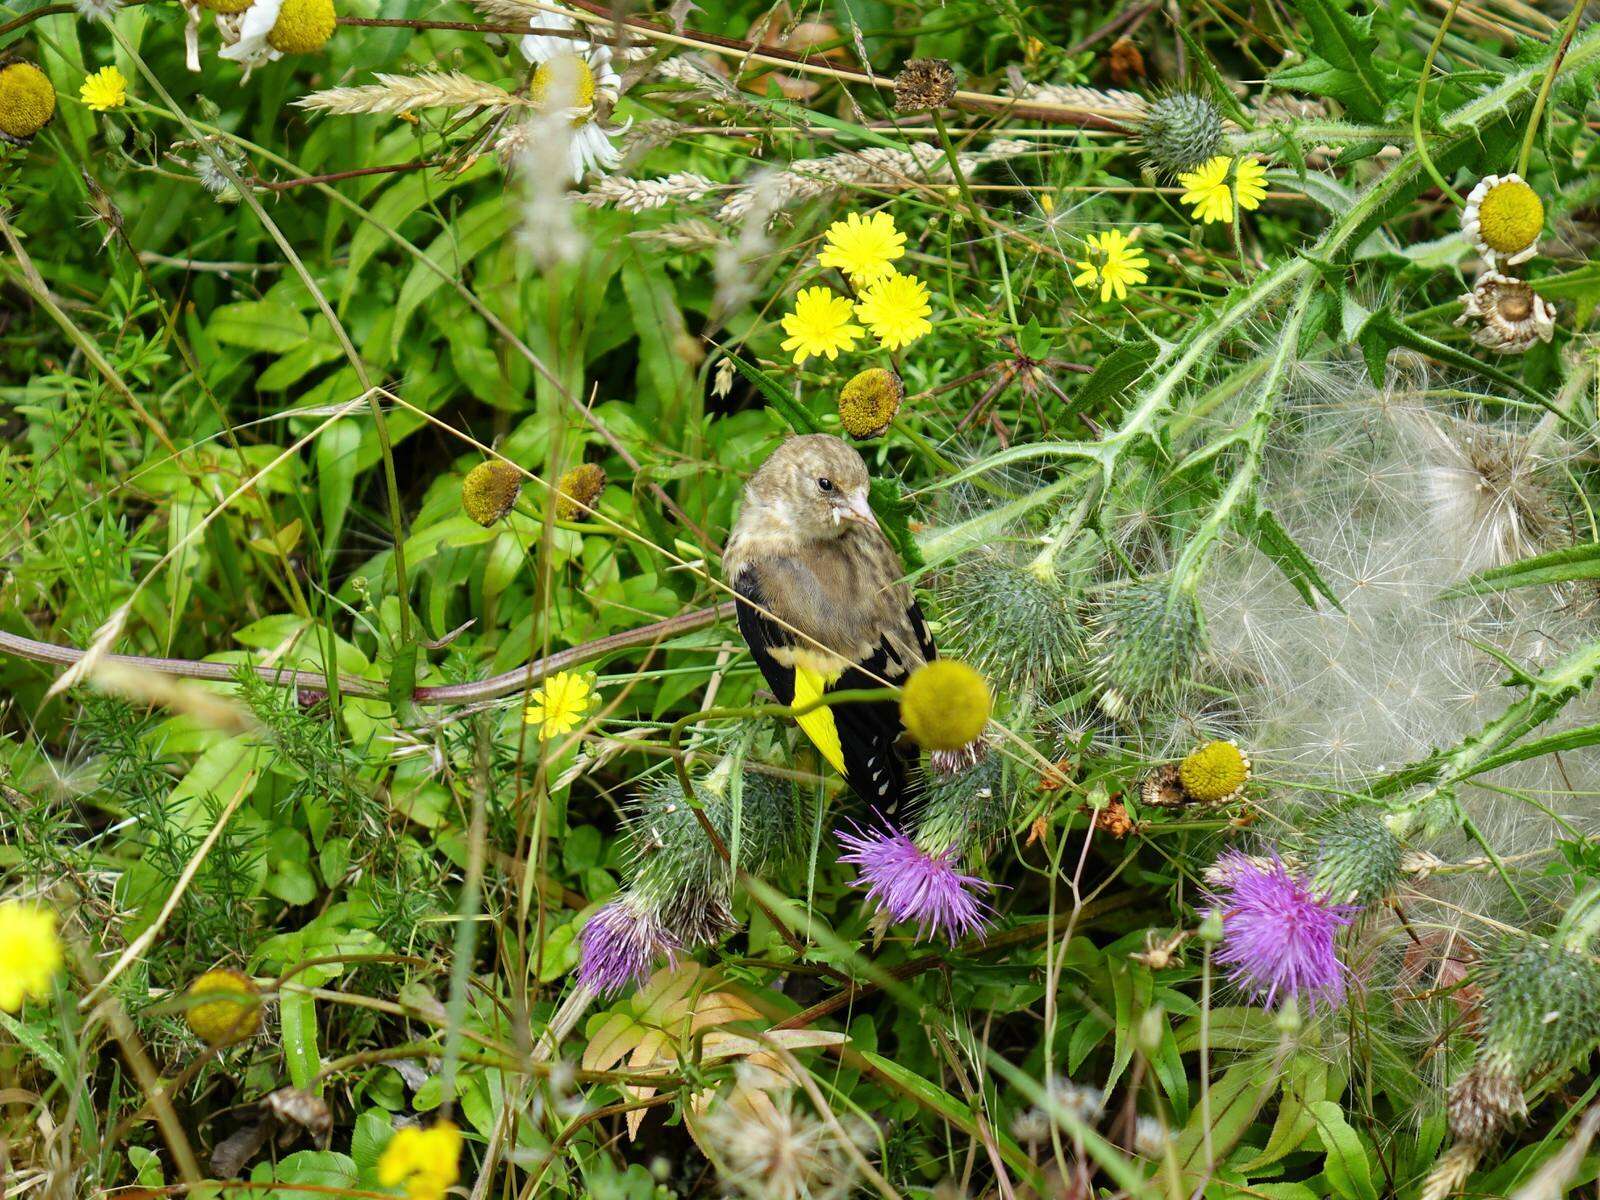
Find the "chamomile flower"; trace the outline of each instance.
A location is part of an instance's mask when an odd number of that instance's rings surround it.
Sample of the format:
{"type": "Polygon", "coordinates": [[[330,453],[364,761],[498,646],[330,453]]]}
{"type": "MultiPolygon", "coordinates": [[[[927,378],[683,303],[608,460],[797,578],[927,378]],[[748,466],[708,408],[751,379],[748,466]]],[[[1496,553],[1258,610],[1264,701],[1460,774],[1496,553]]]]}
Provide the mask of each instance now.
{"type": "Polygon", "coordinates": [[[927,319],[931,312],[926,285],[916,277],[892,273],[868,286],[855,306],[855,315],[888,350],[900,349],[930,332],[933,324],[927,319]]]}
{"type": "Polygon", "coordinates": [[[1079,287],[1099,284],[1101,301],[1106,302],[1114,297],[1119,300],[1126,299],[1130,285],[1145,283],[1148,278],[1145,269],[1149,264],[1148,257],[1133,243],[1138,231],[1131,237],[1115,229],[1092,235],[1085,239],[1089,257],[1074,264],[1080,273],[1072,281],[1079,287]]]}
{"type": "Polygon", "coordinates": [[[834,222],[825,233],[826,246],[819,257],[820,266],[837,268],[847,276],[853,286],[860,288],[894,274],[893,262],[903,256],[906,235],[897,230],[892,217],[881,210],[863,218],[859,213],[849,213],[845,220],[834,222]]]}
{"type": "Polygon", "coordinates": [[[850,350],[863,332],[862,328],[850,323],[852,308],[849,298],[839,296],[827,288],[818,286],[800,290],[794,312],[780,319],[781,328],[790,336],[781,343],[782,349],[792,352],[795,365],[803,364],[810,356],[823,355],[833,362],[841,350],[850,350]]]}
{"type": "Polygon", "coordinates": [[[1192,208],[1194,217],[1206,224],[1233,221],[1235,208],[1247,211],[1257,209],[1265,195],[1265,168],[1254,158],[1235,159],[1219,154],[1193,170],[1179,175],[1178,182],[1185,190],[1181,197],[1182,202],[1192,208]]]}
{"type": "Polygon", "coordinates": [[[105,112],[124,106],[127,98],[127,80],[116,66],[107,66],[87,76],[80,88],[80,99],[85,106],[95,112],[105,112]]]}
{"type": "Polygon", "coordinates": [[[32,62],[14,61],[0,63],[0,140],[25,146],[53,117],[56,105],[55,91],[47,76],[32,62]]]}
{"type": "Polygon", "coordinates": [[[621,164],[621,152],[612,141],[629,126],[607,127],[596,115],[597,102],[613,106],[622,92],[622,79],[613,66],[611,47],[579,37],[564,37],[561,33],[579,33],[581,25],[565,12],[540,11],[529,20],[534,32],[523,37],[518,46],[523,57],[536,68],[529,88],[533,99],[566,106],[571,114],[570,160],[574,182],[580,182],[589,171],[609,172],[621,164]]]}
{"type": "Polygon", "coordinates": [[[287,54],[307,54],[316,52],[323,48],[337,27],[333,0],[255,0],[238,20],[236,41],[220,50],[218,56],[252,68],[278,59],[287,54]]]}
{"type": "Polygon", "coordinates": [[[1549,342],[1554,334],[1555,309],[1537,294],[1529,283],[1490,269],[1480,275],[1470,292],[1461,297],[1464,308],[1455,325],[1475,323],[1471,336],[1476,344],[1501,353],[1522,354],[1538,342],[1549,342]]]}
{"type": "Polygon", "coordinates": [[[1544,220],[1544,206],[1538,194],[1515,172],[1503,176],[1491,175],[1484,178],[1473,188],[1462,216],[1462,230],[1492,266],[1517,265],[1536,254],[1544,220]]]}
{"type": "Polygon", "coordinates": [[[589,678],[573,672],[561,672],[546,679],[538,690],[533,692],[524,710],[524,723],[538,726],[540,739],[547,742],[578,727],[598,699],[589,678]]]}

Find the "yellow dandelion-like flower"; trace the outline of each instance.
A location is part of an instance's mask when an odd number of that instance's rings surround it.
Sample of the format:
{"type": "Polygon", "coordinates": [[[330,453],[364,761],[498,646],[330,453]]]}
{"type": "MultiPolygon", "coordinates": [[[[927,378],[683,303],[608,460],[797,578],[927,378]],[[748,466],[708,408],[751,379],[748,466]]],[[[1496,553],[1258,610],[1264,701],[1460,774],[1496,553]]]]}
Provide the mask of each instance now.
{"type": "Polygon", "coordinates": [[[1251,779],[1252,763],[1235,742],[1218,740],[1204,744],[1188,755],[1178,767],[1179,779],[1187,795],[1195,801],[1209,804],[1229,802],[1242,794],[1245,784],[1251,779]]]}
{"type": "Polygon", "coordinates": [[[104,112],[122,107],[127,101],[127,80],[116,66],[107,66],[87,76],[80,89],[80,99],[86,107],[97,112],[104,112]]]}
{"type": "Polygon", "coordinates": [[[1086,240],[1089,257],[1074,264],[1080,273],[1072,281],[1078,286],[1100,285],[1100,298],[1103,303],[1113,298],[1125,300],[1130,285],[1143,284],[1148,278],[1145,269],[1150,263],[1141,249],[1134,245],[1134,237],[1124,235],[1121,231],[1113,229],[1101,234],[1090,235],[1086,240]]]}
{"type": "Polygon", "coordinates": [[[906,235],[898,230],[890,214],[880,211],[863,218],[857,213],[849,213],[845,220],[834,222],[825,233],[826,247],[819,256],[819,265],[840,269],[858,289],[895,273],[892,263],[903,256],[906,235]]]}
{"type": "Polygon", "coordinates": [[[848,298],[839,296],[827,288],[818,286],[800,290],[794,312],[782,318],[780,324],[789,337],[780,344],[783,350],[793,352],[793,363],[800,365],[813,355],[824,355],[831,361],[836,359],[840,350],[851,350],[864,330],[850,322],[852,305],[848,298]]]}
{"type": "Polygon", "coordinates": [[[972,667],[956,660],[938,659],[917,669],[906,682],[901,696],[901,717],[906,730],[917,744],[931,751],[955,751],[967,747],[982,735],[991,711],[992,697],[985,678],[972,667]]]}
{"type": "Polygon", "coordinates": [[[260,1023],[260,1003],[258,990],[249,976],[240,971],[227,968],[218,968],[203,973],[192,982],[186,992],[185,1019],[193,1031],[209,1045],[225,1045],[246,1039],[255,1033],[260,1023]]]}
{"type": "Polygon", "coordinates": [[[598,699],[589,677],[571,672],[561,672],[546,679],[538,690],[533,693],[524,710],[524,723],[539,726],[539,738],[544,742],[570,732],[579,726],[598,699]]]}
{"type": "Polygon", "coordinates": [[[430,1128],[406,1127],[397,1131],[380,1157],[377,1168],[378,1182],[385,1188],[403,1187],[407,1200],[443,1200],[447,1192],[460,1178],[459,1162],[462,1146],[462,1138],[458,1127],[448,1120],[440,1120],[430,1128]]]}
{"type": "Polygon", "coordinates": [[[49,997],[53,978],[63,963],[63,951],[56,928],[56,915],[48,909],[20,901],[0,902],[0,1011],[17,1012],[28,997],[42,1000],[49,997]]]}
{"type": "Polygon", "coordinates": [[[1192,171],[1180,174],[1177,180],[1185,190],[1181,198],[1183,203],[1192,207],[1194,218],[1208,224],[1218,221],[1228,222],[1233,219],[1236,204],[1239,209],[1250,211],[1258,208],[1266,194],[1264,166],[1254,158],[1233,159],[1219,154],[1192,171]]]}
{"type": "Polygon", "coordinates": [[[855,315],[879,340],[885,349],[897,350],[920,338],[933,329],[928,317],[931,312],[926,284],[915,277],[894,273],[875,282],[867,288],[855,306],[855,315]]]}

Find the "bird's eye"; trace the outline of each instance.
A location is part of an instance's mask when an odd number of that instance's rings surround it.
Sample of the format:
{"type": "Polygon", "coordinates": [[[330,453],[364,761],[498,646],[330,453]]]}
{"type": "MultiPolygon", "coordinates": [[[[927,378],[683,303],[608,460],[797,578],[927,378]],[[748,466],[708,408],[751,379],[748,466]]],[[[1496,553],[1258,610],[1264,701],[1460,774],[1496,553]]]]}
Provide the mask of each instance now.
{"type": "Polygon", "coordinates": [[[826,494],[833,492],[835,486],[832,480],[826,477],[821,477],[816,481],[820,491],[826,494]]]}

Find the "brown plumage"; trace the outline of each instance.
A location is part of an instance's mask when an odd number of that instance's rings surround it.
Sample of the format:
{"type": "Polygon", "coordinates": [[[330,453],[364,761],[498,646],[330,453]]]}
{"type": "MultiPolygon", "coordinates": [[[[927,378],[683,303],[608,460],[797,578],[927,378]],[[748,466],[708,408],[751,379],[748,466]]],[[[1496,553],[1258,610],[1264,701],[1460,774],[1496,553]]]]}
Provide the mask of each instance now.
{"type": "MultiPolygon", "coordinates": [[[[896,685],[937,653],[925,621],[906,583],[898,555],[879,528],[868,501],[870,478],[860,454],[840,439],[821,434],[795,437],[780,445],[746,485],[744,505],[727,543],[723,568],[737,595],[739,627],[767,682],[782,704],[801,704],[831,692],[896,685]]],[[[914,753],[902,747],[898,706],[889,700],[819,708],[797,719],[805,732],[864,800],[890,815],[908,798],[914,753]]]]}

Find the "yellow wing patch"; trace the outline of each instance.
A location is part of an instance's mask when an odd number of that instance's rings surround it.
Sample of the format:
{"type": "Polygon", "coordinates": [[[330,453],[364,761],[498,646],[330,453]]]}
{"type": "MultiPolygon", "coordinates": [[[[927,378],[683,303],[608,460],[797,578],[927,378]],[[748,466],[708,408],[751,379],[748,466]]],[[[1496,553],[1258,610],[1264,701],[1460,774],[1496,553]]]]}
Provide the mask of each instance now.
{"type": "MultiPolygon", "coordinates": [[[[819,707],[797,717],[797,723],[825,758],[841,775],[845,773],[841,742],[831,707],[819,707]]],[[[793,703],[797,708],[821,699],[825,688],[838,675],[827,676],[809,667],[797,664],[794,671],[794,690],[793,703]]]]}

